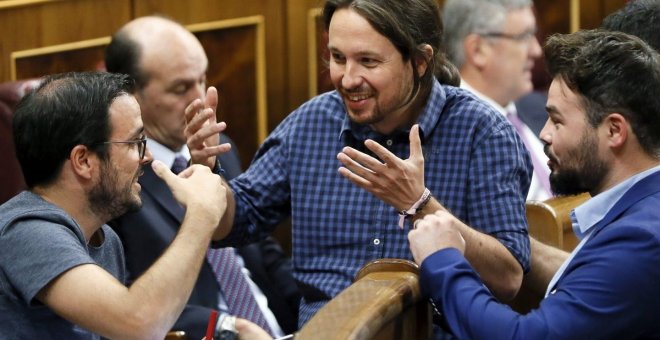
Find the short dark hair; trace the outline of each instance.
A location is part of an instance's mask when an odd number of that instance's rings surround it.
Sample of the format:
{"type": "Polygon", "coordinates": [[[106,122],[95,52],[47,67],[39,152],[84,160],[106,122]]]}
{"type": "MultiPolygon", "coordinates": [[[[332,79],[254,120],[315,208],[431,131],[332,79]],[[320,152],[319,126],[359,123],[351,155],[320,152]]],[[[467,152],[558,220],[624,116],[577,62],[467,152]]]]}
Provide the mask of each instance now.
{"type": "Polygon", "coordinates": [[[53,182],[58,175],[64,162],[69,156],[70,151],[77,145],[86,145],[98,153],[101,159],[106,160],[108,156],[107,145],[102,143],[109,140],[111,132],[109,117],[109,108],[116,97],[132,93],[134,83],[127,75],[102,72],[84,72],[59,74],[47,77],[39,87],[25,96],[18,105],[13,118],[13,134],[17,157],[22,169],[27,186],[31,188],[37,185],[46,185],[53,182]]]}
{"type": "Polygon", "coordinates": [[[443,39],[443,26],[439,7],[436,0],[327,0],[323,9],[323,18],[325,29],[329,29],[331,19],[337,9],[350,8],[366,19],[377,32],[388,38],[401,54],[404,61],[410,61],[413,67],[414,83],[411,96],[416,95],[420,90],[424,94],[429,93],[432,87],[434,74],[438,76],[439,82],[457,86],[460,82],[460,77],[455,66],[448,61],[444,52],[443,39]],[[426,59],[422,45],[427,44],[433,48],[433,57],[427,61],[428,67],[424,75],[417,75],[416,58],[421,57],[426,59]]]}
{"type": "Polygon", "coordinates": [[[147,76],[140,67],[140,60],[142,49],[140,45],[124,30],[120,30],[113,35],[110,43],[105,50],[105,64],[107,72],[127,74],[134,80],[137,88],[141,88],[145,86],[149,80],[147,76]]]}
{"type": "Polygon", "coordinates": [[[602,30],[578,31],[572,34],[557,34],[550,37],[543,48],[549,72],[553,79],[562,79],[567,86],[578,95],[585,107],[589,123],[595,127],[610,113],[619,112],[630,122],[632,129],[644,151],[654,157],[660,157],[660,92],[660,56],[656,51],[639,38],[620,32],[611,32],[602,30]]]}
{"type": "Polygon", "coordinates": [[[635,0],[629,2],[622,8],[606,17],[603,21],[602,28],[612,31],[619,31],[636,36],[643,40],[657,51],[660,51],[660,1],[654,0],[635,0]]]}

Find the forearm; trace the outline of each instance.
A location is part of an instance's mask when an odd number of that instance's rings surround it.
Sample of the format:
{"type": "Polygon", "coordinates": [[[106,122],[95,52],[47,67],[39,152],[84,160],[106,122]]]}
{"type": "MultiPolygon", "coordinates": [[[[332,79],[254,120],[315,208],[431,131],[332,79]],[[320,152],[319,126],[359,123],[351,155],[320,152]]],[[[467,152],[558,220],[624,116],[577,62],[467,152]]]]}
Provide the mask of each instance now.
{"type": "Polygon", "coordinates": [[[559,268],[565,261],[570,254],[562,250],[542,243],[531,237],[530,236],[531,258],[531,268],[529,272],[525,277],[526,285],[528,287],[534,292],[538,294],[544,295],[548,285],[552,278],[559,268]]]}
{"type": "MultiPolygon", "coordinates": [[[[515,297],[521,285],[523,274],[523,270],[520,264],[511,253],[500,241],[493,237],[475,230],[461,222],[459,225],[460,232],[465,241],[466,247],[465,252],[465,256],[481,277],[483,281],[496,297],[502,301],[508,301],[515,297]]],[[[437,200],[433,199],[414,218],[421,218],[427,214],[431,214],[438,210],[447,210],[437,200]]]]}
{"type": "Polygon", "coordinates": [[[59,315],[77,325],[108,338],[135,339],[162,339],[174,323],[188,299],[210,241],[212,228],[208,227],[218,223],[219,217],[212,219],[204,218],[204,212],[189,210],[176,238],[160,258],[141,276],[129,287],[125,286],[103,268],[95,264],[84,264],[72,268],[60,275],[40,291],[37,298],[59,315]]]}
{"type": "Polygon", "coordinates": [[[129,288],[129,301],[128,305],[132,306],[131,321],[136,323],[135,327],[142,327],[146,330],[156,331],[156,333],[167,332],[176,321],[188,300],[198,276],[202,263],[211,240],[210,228],[197,227],[210,223],[207,219],[199,217],[204,214],[189,210],[185,217],[179,232],[173,242],[158,260],[141,276],[129,288]]]}
{"type": "Polygon", "coordinates": [[[236,203],[233,192],[227,182],[223,177],[223,184],[226,188],[226,198],[227,206],[225,211],[219,222],[218,226],[214,232],[212,237],[213,241],[218,241],[223,239],[231,232],[234,220],[235,213],[236,209],[236,203]]]}
{"type": "Polygon", "coordinates": [[[499,300],[505,302],[514,298],[521,286],[523,275],[523,270],[520,264],[506,247],[498,240],[492,236],[477,231],[462,223],[460,231],[465,240],[466,244],[465,256],[470,263],[479,274],[485,284],[499,300]]]}

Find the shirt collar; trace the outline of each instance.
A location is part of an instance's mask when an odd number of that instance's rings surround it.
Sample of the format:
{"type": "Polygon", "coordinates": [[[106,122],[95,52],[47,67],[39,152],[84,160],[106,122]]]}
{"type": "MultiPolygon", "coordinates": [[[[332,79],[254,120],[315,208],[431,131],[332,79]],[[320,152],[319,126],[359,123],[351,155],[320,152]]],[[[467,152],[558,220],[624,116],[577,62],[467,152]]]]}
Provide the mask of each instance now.
{"type": "Polygon", "coordinates": [[[172,150],[160,143],[151,138],[147,137],[147,146],[152,155],[154,160],[158,160],[170,167],[173,165],[175,157],[178,155],[182,155],[186,160],[190,160],[190,153],[187,145],[183,145],[180,150],[176,152],[172,150]]]}
{"type": "MultiPolygon", "coordinates": [[[[446,93],[439,82],[433,78],[433,87],[424,107],[420,115],[417,120],[420,130],[420,140],[424,143],[424,136],[429,135],[439,121],[444,106],[446,102],[446,93]]],[[[354,123],[350,119],[345,111],[345,107],[342,101],[342,107],[344,111],[344,116],[339,137],[341,139],[345,134],[350,132],[356,139],[361,140],[368,138],[376,138],[380,135],[374,131],[369,126],[354,123]]],[[[395,130],[392,135],[402,133],[408,136],[410,131],[410,127],[395,130]]],[[[336,95],[342,100],[341,96],[335,91],[336,95]]]]}
{"type": "Polygon", "coordinates": [[[510,113],[517,114],[517,111],[514,103],[510,102],[504,107],[484,94],[480,92],[473,87],[467,82],[461,78],[460,87],[469,91],[473,94],[478,98],[484,101],[490,105],[494,108],[499,112],[505,116],[510,113]]]}
{"type": "Polygon", "coordinates": [[[630,177],[624,181],[609,189],[593,197],[581,205],[575,208],[572,212],[574,219],[573,229],[577,237],[581,239],[589,232],[591,228],[604,218],[607,213],[631,187],[644,178],[660,170],[660,166],[655,167],[647,170],[630,177]]]}

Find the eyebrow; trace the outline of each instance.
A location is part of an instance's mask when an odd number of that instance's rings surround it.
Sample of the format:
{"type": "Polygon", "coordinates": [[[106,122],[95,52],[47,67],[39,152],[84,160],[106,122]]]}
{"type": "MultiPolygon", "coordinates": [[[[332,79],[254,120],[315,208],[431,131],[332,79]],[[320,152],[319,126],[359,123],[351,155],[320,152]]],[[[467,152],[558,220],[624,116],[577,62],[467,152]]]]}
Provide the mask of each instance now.
{"type": "Polygon", "coordinates": [[[554,106],[552,105],[547,105],[546,108],[546,113],[547,111],[548,115],[559,116],[561,117],[562,116],[558,109],[554,106]]]}
{"type": "Polygon", "coordinates": [[[144,134],[144,126],[142,126],[138,128],[133,132],[132,131],[131,136],[134,138],[140,136],[144,134]]]}

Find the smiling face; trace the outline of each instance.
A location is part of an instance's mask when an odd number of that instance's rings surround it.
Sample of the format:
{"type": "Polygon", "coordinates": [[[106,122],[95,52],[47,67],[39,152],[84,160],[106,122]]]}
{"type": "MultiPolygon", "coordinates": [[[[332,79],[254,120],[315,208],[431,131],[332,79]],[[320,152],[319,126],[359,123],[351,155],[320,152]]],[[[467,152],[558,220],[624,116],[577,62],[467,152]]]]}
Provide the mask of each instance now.
{"type": "Polygon", "coordinates": [[[592,127],[588,122],[584,106],[577,95],[567,87],[561,79],[556,78],[552,83],[549,90],[547,106],[549,118],[540,134],[542,141],[546,144],[545,151],[549,158],[548,164],[551,170],[550,183],[554,193],[560,195],[570,195],[585,192],[597,192],[603,184],[609,171],[609,167],[600,154],[600,141],[597,128],[592,127]]]}
{"type": "Polygon", "coordinates": [[[336,11],[333,15],[329,26],[330,76],[335,87],[342,96],[349,118],[359,124],[367,124],[380,133],[387,134],[411,119],[410,107],[414,101],[408,102],[413,86],[413,75],[411,62],[402,60],[402,56],[396,48],[387,38],[376,31],[367,20],[353,10],[344,8],[336,11]]]}
{"type": "MultiPolygon", "coordinates": [[[[110,143],[107,159],[101,161],[101,165],[97,181],[88,194],[88,199],[93,210],[100,216],[109,216],[108,220],[122,215],[127,212],[137,210],[141,205],[140,192],[141,188],[138,179],[142,172],[142,166],[148,163],[152,160],[150,152],[146,149],[144,158],[140,159],[139,143],[110,143]]],[[[109,109],[110,124],[112,131],[109,141],[135,141],[143,137],[143,127],[138,103],[132,95],[121,95],[114,100],[109,109]]]]}

